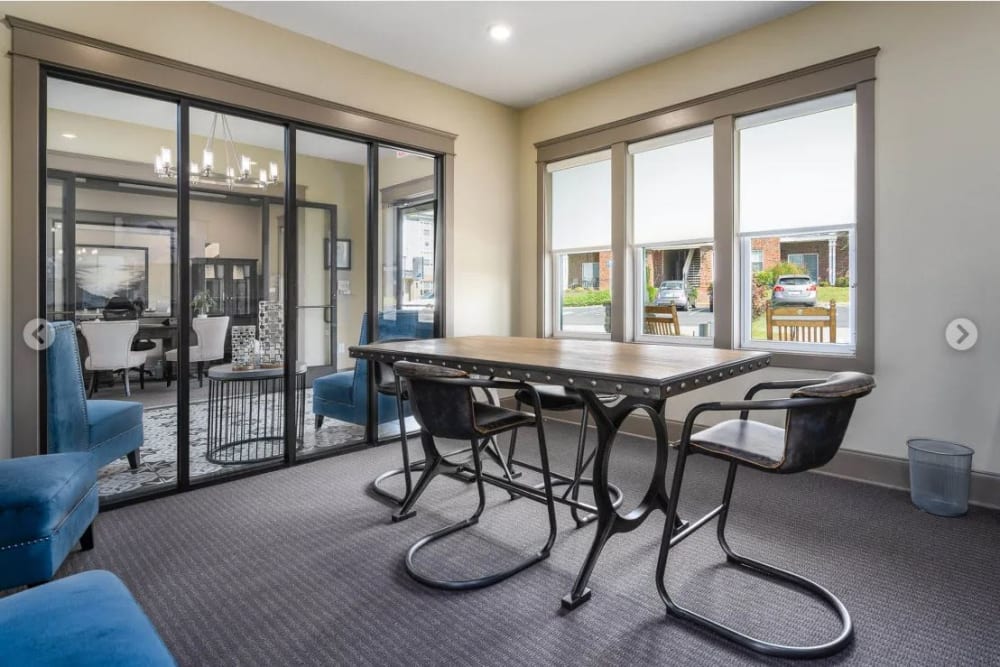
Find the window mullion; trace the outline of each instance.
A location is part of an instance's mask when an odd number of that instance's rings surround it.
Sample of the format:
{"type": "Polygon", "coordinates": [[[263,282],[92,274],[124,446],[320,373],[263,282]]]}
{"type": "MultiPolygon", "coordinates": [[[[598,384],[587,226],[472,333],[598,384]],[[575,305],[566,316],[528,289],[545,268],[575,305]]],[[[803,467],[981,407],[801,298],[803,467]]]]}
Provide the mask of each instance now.
{"type": "Polygon", "coordinates": [[[631,260],[628,252],[627,213],[627,194],[629,187],[627,170],[628,160],[627,144],[623,142],[611,146],[611,236],[612,240],[611,303],[611,340],[620,342],[632,339],[632,334],[629,317],[632,288],[629,279],[631,260]]]}
{"type": "Polygon", "coordinates": [[[734,121],[732,115],[715,119],[713,130],[714,212],[715,255],[713,292],[715,329],[714,344],[716,348],[729,349],[734,346],[734,316],[738,301],[736,297],[740,292],[736,279],[737,273],[733,270],[736,262],[735,205],[736,198],[734,121]]]}

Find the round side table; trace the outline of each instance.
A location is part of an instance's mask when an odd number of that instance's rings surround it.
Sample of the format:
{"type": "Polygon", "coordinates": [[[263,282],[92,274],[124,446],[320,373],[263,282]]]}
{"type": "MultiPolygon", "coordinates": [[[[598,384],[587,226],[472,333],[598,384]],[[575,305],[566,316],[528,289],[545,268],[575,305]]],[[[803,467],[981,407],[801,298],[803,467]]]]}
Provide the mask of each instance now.
{"type": "MultiPolygon", "coordinates": [[[[254,463],[279,458],[284,455],[285,394],[283,368],[244,370],[234,370],[230,364],[211,367],[208,372],[209,391],[206,459],[219,465],[254,463]]],[[[305,408],[306,364],[298,364],[295,375],[295,400],[296,438],[300,447],[303,442],[305,408]]]]}

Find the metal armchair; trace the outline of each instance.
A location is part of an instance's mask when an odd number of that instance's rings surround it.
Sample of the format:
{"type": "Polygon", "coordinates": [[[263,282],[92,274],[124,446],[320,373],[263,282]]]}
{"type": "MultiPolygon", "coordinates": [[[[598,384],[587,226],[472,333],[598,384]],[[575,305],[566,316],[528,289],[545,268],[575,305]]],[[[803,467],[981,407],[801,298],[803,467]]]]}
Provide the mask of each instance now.
{"type": "Polygon", "coordinates": [[[548,557],[556,536],[556,518],[545,437],[541,417],[541,407],[537,392],[529,384],[508,380],[474,379],[461,370],[403,361],[395,364],[393,368],[397,377],[404,383],[413,413],[421,428],[421,441],[425,459],[421,476],[400,511],[405,515],[433,478],[440,474],[454,474],[466,468],[471,457],[478,494],[478,505],[472,516],[423,537],[410,548],[405,559],[406,570],[414,580],[432,587],[451,590],[465,590],[481,588],[497,583],[548,557]],[[430,543],[476,524],[485,507],[484,482],[489,482],[510,492],[545,504],[547,508],[549,531],[547,540],[540,550],[508,569],[469,580],[441,580],[419,572],[413,562],[417,552],[430,543]],[[494,436],[522,427],[533,427],[537,429],[543,485],[540,489],[485,472],[482,465],[482,453],[494,436]],[[537,418],[533,415],[474,400],[473,389],[529,389],[537,418]],[[461,453],[442,454],[435,444],[435,437],[469,441],[468,458],[459,463],[447,458],[461,453]]]}
{"type": "Polygon", "coordinates": [[[704,403],[692,409],[685,420],[669,500],[667,516],[676,516],[687,457],[693,453],[701,453],[730,462],[721,505],[675,533],[672,521],[665,526],[656,572],[658,591],[670,614],[697,624],[749,649],[764,654],[795,658],[831,656],[847,646],[853,638],[853,625],[847,609],[828,589],[802,576],[737,554],[728,544],[725,533],[737,467],[742,464],[764,472],[783,474],[798,473],[822,466],[831,460],[841,445],[857,399],[870,393],[876,385],[872,377],[861,373],[847,372],[820,379],[763,383],[752,387],[743,401],[704,403]],[[717,516],[717,538],[729,562],[802,588],[817,596],[838,615],[842,628],[840,634],[829,642],[811,646],[791,646],[772,643],[750,636],[681,606],[670,598],[664,579],[670,549],[717,516]],[[738,411],[741,418],[722,422],[697,433],[692,433],[695,419],[706,412],[738,411]],[[780,428],[749,420],[749,412],[760,410],[786,410],[785,428],[780,428]],[[759,391],[793,389],[790,399],[752,400],[759,391]]]}

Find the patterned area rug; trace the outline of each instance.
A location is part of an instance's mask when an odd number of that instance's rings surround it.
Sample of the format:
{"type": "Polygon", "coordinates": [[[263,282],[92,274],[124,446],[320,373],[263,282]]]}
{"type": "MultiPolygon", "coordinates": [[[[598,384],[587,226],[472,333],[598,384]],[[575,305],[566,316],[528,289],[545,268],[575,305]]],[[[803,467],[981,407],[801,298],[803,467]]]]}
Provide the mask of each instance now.
{"type": "MultiPolygon", "coordinates": [[[[144,492],[150,488],[176,484],[177,477],[177,406],[147,408],[144,413],[144,443],[140,451],[140,464],[137,470],[131,470],[126,459],[121,459],[102,468],[98,473],[99,493],[103,497],[144,492]]],[[[311,405],[312,389],[306,391],[306,414],[303,443],[298,452],[303,453],[356,443],[365,438],[364,426],[327,418],[318,432],[314,429],[314,418],[307,408],[311,405]]],[[[200,402],[190,405],[190,473],[192,478],[237,471],[251,467],[256,464],[219,465],[206,459],[208,403],[200,402]]]]}

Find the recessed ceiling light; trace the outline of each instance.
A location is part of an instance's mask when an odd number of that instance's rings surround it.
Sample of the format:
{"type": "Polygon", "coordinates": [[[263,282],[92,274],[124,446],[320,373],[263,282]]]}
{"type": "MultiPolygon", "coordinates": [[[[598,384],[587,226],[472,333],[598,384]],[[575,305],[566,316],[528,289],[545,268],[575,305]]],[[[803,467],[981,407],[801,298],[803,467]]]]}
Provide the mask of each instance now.
{"type": "Polygon", "coordinates": [[[494,41],[501,42],[507,41],[512,35],[512,29],[508,25],[501,23],[494,24],[489,27],[488,32],[490,36],[494,41]]]}
{"type": "Polygon", "coordinates": [[[68,133],[63,133],[60,135],[64,138],[69,139],[73,139],[77,138],[77,135],[72,133],[66,132],[68,133]]]}

